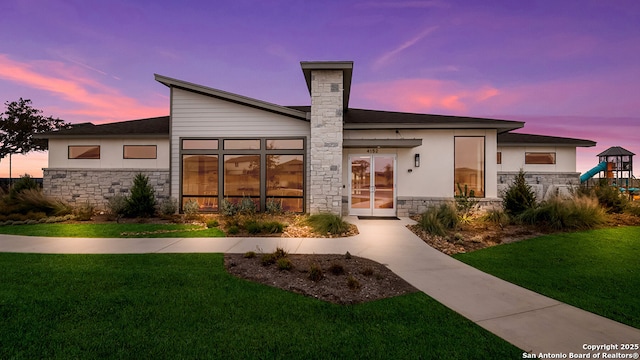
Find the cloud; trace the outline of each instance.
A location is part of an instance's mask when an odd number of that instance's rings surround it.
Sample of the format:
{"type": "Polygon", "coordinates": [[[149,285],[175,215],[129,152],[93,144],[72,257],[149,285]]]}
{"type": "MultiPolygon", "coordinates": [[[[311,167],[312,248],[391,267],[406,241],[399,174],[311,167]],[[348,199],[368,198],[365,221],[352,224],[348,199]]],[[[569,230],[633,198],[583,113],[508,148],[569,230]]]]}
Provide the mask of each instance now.
{"type": "Polygon", "coordinates": [[[471,88],[452,81],[445,81],[430,79],[407,79],[385,82],[354,84],[355,91],[351,92],[358,97],[352,100],[353,103],[361,102],[364,107],[389,109],[406,112],[429,113],[443,113],[460,115],[469,113],[469,109],[500,94],[499,90],[490,86],[482,86],[475,88],[471,88]]]}
{"type": "Polygon", "coordinates": [[[398,54],[411,47],[428,35],[437,29],[437,26],[433,26],[424,30],[412,38],[396,47],[396,48],[383,54],[374,61],[373,65],[373,69],[377,70],[386,65],[394,59],[398,54]]]}
{"type": "Polygon", "coordinates": [[[45,91],[65,103],[52,106],[61,113],[56,115],[71,121],[70,117],[79,121],[87,121],[102,122],[140,118],[163,115],[169,113],[166,104],[152,106],[141,104],[139,100],[122,94],[118,90],[105,85],[88,76],[83,69],[87,66],[77,65],[70,66],[62,62],[52,61],[43,61],[21,62],[10,59],[6,54],[0,54],[0,79],[31,88],[45,91]]]}

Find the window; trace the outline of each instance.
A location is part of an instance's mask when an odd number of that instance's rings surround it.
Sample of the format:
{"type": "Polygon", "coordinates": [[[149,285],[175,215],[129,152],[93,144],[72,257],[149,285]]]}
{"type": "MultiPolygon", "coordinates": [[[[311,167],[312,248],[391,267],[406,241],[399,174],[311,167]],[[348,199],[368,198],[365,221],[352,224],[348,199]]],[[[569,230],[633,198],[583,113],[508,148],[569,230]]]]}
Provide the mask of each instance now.
{"type": "Polygon", "coordinates": [[[123,145],[123,155],[124,159],[157,159],[157,145],[123,145]]]}
{"type": "Polygon", "coordinates": [[[197,201],[201,210],[206,211],[218,211],[218,155],[183,155],[182,168],[182,201],[183,205],[188,201],[193,200],[197,201]]]}
{"type": "Polygon", "coordinates": [[[197,200],[202,211],[219,211],[219,207],[224,199],[238,204],[244,197],[252,200],[258,209],[265,209],[267,203],[276,202],[286,211],[304,212],[305,150],[305,142],[303,138],[247,139],[223,139],[183,139],[181,153],[182,159],[181,192],[181,203],[183,204],[190,200],[197,200]]]}
{"type": "Polygon", "coordinates": [[[218,140],[212,139],[186,139],[182,141],[182,149],[187,150],[214,150],[218,149],[218,140]]]}
{"type": "Polygon", "coordinates": [[[556,164],[556,152],[525,152],[525,164],[556,164]]]}
{"type": "Polygon", "coordinates": [[[485,183],[484,173],[485,169],[485,137],[455,137],[455,141],[454,149],[455,153],[454,164],[454,192],[458,195],[466,190],[469,195],[475,197],[484,197],[485,193],[484,189],[485,183]]]}
{"type": "Polygon", "coordinates": [[[502,154],[501,152],[497,152],[497,164],[502,164],[502,154]]]}
{"type": "Polygon", "coordinates": [[[85,146],[68,146],[68,159],[100,159],[100,146],[92,145],[85,146]]]}
{"type": "Polygon", "coordinates": [[[286,211],[303,212],[303,186],[304,168],[303,155],[266,155],[266,174],[267,188],[266,190],[267,202],[275,202],[280,204],[282,209],[286,211]]]}

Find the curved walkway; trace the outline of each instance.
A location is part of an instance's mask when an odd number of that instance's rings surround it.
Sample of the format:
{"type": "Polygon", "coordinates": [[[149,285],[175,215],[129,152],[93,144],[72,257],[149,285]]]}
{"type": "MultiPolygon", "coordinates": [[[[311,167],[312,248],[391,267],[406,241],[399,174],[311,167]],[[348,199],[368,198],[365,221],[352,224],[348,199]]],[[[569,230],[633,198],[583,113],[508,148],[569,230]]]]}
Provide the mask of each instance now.
{"type": "MultiPolygon", "coordinates": [[[[32,237],[0,235],[0,252],[69,253],[179,253],[206,252],[241,253],[258,249],[268,252],[280,246],[291,253],[350,253],[375,260],[386,265],[394,272],[425,293],[486,329],[524,350],[535,354],[544,353],[563,354],[604,352],[584,350],[584,345],[621,344],[640,344],[640,330],[576,308],[517,286],[482,272],[458,261],[430,247],[405,227],[413,221],[406,218],[399,220],[360,220],[349,216],[348,221],[358,225],[360,234],[354,237],[333,239],[301,238],[138,238],[130,239],[62,238],[32,237]]],[[[638,354],[639,350],[625,351],[612,349],[609,353],[638,354]]]]}

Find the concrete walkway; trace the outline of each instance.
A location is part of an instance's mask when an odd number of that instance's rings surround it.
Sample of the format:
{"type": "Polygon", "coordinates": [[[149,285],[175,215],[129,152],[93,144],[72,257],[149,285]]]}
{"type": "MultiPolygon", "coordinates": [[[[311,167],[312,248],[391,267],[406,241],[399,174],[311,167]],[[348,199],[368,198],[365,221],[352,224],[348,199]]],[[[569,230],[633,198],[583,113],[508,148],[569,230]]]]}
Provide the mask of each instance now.
{"type": "MultiPolygon", "coordinates": [[[[242,253],[259,249],[269,252],[280,246],[291,253],[309,254],[334,253],[342,254],[348,251],[354,255],[369,258],[384,264],[397,274],[425,293],[486,329],[524,350],[533,353],[561,353],[569,357],[569,353],[601,353],[606,351],[590,351],[583,348],[587,345],[618,344],[640,344],[640,330],[573,307],[506,282],[468,266],[430,247],[405,227],[413,221],[405,218],[400,220],[360,220],[349,216],[348,221],[358,226],[360,234],[354,237],[333,239],[299,238],[203,238],[143,239],[50,238],[0,235],[0,252],[71,253],[176,253],[209,252],[242,253]]],[[[620,347],[607,352],[637,354],[638,350],[624,351],[620,347]]]]}

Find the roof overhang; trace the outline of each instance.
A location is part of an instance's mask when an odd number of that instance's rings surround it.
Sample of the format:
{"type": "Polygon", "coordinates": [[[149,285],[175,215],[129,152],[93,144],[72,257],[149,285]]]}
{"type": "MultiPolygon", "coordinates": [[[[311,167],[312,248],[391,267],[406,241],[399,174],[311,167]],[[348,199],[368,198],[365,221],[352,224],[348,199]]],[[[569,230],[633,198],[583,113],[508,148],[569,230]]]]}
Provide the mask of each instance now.
{"type": "Polygon", "coordinates": [[[348,109],[352,79],[353,67],[353,61],[302,61],[301,64],[302,69],[309,92],[311,95],[311,73],[315,70],[340,70],[343,74],[343,111],[347,111],[348,109]]]}
{"type": "Polygon", "coordinates": [[[157,74],[154,74],[155,80],[169,87],[173,87],[213,97],[243,105],[271,112],[279,114],[304,120],[308,120],[306,112],[301,111],[282,106],[256,99],[216,89],[176,79],[157,74]]]}
{"type": "Polygon", "coordinates": [[[522,128],[525,123],[510,122],[507,124],[484,124],[481,122],[471,124],[467,123],[462,123],[449,122],[445,123],[431,124],[409,123],[375,123],[377,124],[348,123],[344,124],[344,130],[377,130],[400,129],[481,129],[496,129],[498,134],[499,134],[522,128]]]}
{"type": "Polygon", "coordinates": [[[422,144],[422,139],[343,139],[343,148],[411,148],[423,145],[422,144]]]}
{"type": "Polygon", "coordinates": [[[170,137],[168,133],[161,133],[131,134],[62,134],[58,135],[49,133],[51,134],[34,134],[33,138],[44,139],[92,139],[101,138],[99,139],[108,138],[137,138],[135,139],[144,138],[146,139],[151,138],[164,138],[169,139],[170,137]]]}

